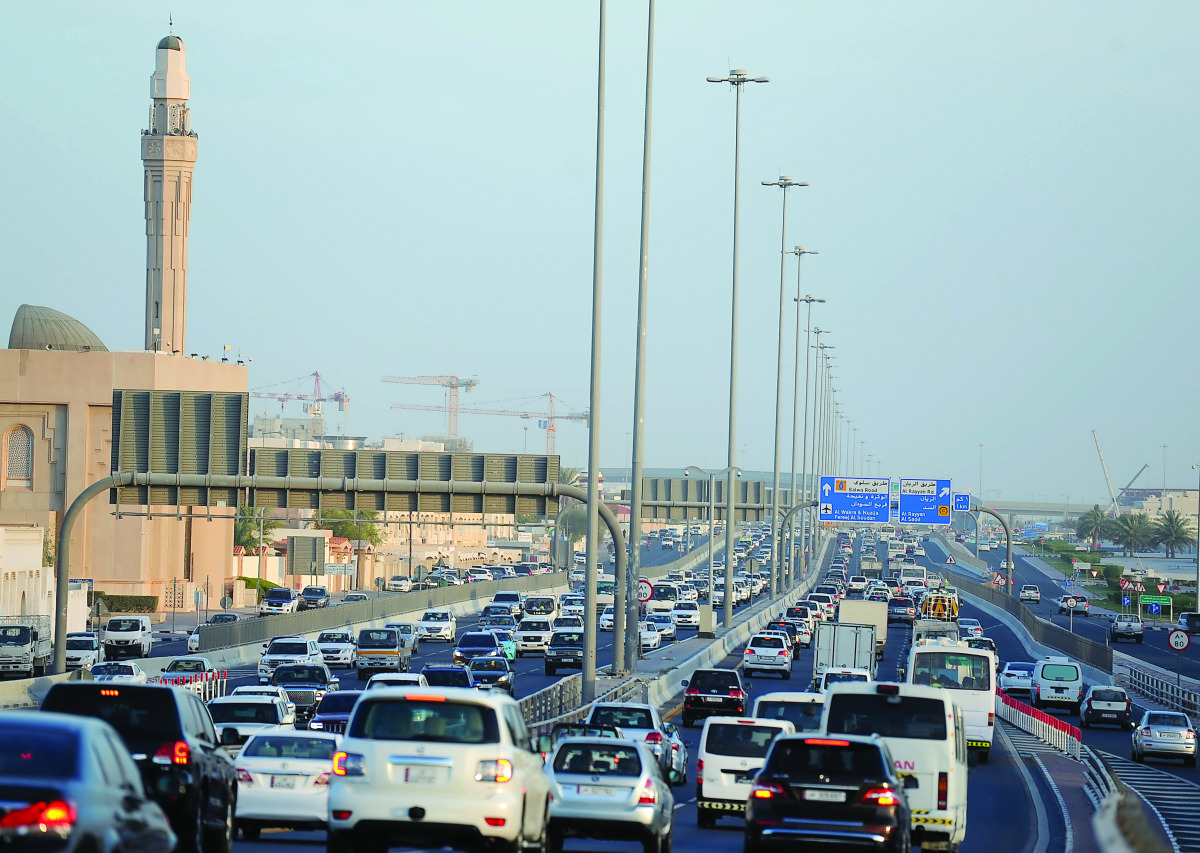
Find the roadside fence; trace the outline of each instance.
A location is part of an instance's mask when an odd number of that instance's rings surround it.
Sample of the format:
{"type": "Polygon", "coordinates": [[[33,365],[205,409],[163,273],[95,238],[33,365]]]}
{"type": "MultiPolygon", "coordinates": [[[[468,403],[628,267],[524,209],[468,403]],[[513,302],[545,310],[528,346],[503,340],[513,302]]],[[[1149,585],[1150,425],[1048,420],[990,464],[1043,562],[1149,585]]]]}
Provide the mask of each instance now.
{"type": "Polygon", "coordinates": [[[996,712],[998,716],[1077,760],[1081,760],[1081,747],[1082,733],[1080,729],[1067,723],[1063,720],[1018,701],[1002,692],[998,692],[996,700],[996,712]]]}
{"type": "Polygon", "coordinates": [[[195,692],[202,701],[207,702],[226,695],[228,682],[228,671],[224,670],[204,673],[194,673],[162,676],[153,682],[158,684],[183,687],[195,692]]]}
{"type": "Polygon", "coordinates": [[[1194,715],[1200,715],[1200,693],[1190,687],[1181,685],[1174,677],[1167,677],[1166,672],[1156,673],[1148,668],[1123,664],[1115,666],[1114,673],[1116,683],[1153,701],[1160,705],[1194,715]]]}

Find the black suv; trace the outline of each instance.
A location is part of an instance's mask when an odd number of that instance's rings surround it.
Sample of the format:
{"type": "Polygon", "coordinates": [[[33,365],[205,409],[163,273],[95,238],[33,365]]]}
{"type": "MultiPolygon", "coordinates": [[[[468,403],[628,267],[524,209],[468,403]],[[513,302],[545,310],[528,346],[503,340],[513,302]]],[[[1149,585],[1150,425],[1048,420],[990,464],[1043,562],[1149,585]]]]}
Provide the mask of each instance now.
{"type": "Polygon", "coordinates": [[[273,673],[269,683],[273,686],[283,687],[290,701],[295,704],[295,728],[305,728],[319,700],[329,692],[337,691],[341,682],[335,678],[325,664],[302,663],[304,664],[284,664],[277,667],[273,673]]]}
{"type": "Polygon", "coordinates": [[[582,669],[584,649],[583,632],[575,629],[560,629],[552,634],[544,656],[545,660],[544,671],[546,675],[555,675],[560,667],[566,667],[582,669]]]}
{"type": "Polygon", "coordinates": [[[695,720],[710,716],[746,716],[746,694],[739,671],[729,669],[700,669],[695,671],[691,680],[682,682],[685,688],[682,718],[684,727],[691,727],[695,720]]]}
{"type": "Polygon", "coordinates": [[[229,853],[233,842],[237,784],[234,760],[223,750],[207,708],[193,692],[184,688],[88,682],[54,684],[43,701],[40,709],[105,720],[117,730],[140,770],[147,794],[162,807],[184,853],[229,853]]]}
{"type": "Polygon", "coordinates": [[[312,608],[323,608],[328,606],[330,602],[330,595],[327,588],[323,586],[306,586],[300,594],[300,598],[297,609],[302,610],[312,608]]]}

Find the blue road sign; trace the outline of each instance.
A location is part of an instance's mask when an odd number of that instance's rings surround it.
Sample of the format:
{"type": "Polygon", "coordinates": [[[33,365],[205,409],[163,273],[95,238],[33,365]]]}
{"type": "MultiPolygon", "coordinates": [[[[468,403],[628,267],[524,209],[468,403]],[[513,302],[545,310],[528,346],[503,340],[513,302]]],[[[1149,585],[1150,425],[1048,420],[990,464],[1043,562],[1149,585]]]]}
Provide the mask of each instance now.
{"type": "Polygon", "coordinates": [[[1064,583],[1065,588],[1070,588],[1073,586],[1073,582],[1070,580],[1066,580],[1064,583]]]}
{"type": "Polygon", "coordinates": [[[889,520],[890,502],[890,478],[855,478],[822,476],[819,482],[819,520],[835,522],[880,522],[885,523],[889,520]]]}
{"type": "Polygon", "coordinates": [[[1132,601],[1130,596],[1122,596],[1122,605],[1127,607],[1132,605],[1132,601]]]}
{"type": "Polygon", "coordinates": [[[898,519],[899,524],[916,524],[947,525],[951,524],[951,481],[947,479],[902,479],[900,481],[898,519]]]}
{"type": "Polygon", "coordinates": [[[1044,523],[1035,523],[1034,529],[1040,531],[1048,531],[1048,525],[1044,523]]]}
{"type": "Polygon", "coordinates": [[[971,502],[969,493],[955,493],[953,496],[953,510],[956,512],[969,512],[971,502]]]}
{"type": "Polygon", "coordinates": [[[1149,613],[1153,614],[1157,614],[1161,613],[1161,605],[1157,603],[1153,603],[1148,605],[1148,609],[1149,613]]]}

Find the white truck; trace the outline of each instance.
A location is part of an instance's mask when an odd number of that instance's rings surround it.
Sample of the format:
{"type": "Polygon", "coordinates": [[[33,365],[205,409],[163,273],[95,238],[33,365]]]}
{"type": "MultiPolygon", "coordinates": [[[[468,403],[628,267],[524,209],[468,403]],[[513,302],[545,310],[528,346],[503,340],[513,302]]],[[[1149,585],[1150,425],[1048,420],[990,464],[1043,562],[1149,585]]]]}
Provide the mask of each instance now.
{"type": "Polygon", "coordinates": [[[874,625],[863,625],[838,622],[821,622],[817,624],[813,677],[813,686],[821,684],[826,668],[868,670],[873,680],[876,674],[876,630],[874,625]]]}
{"type": "Polygon", "coordinates": [[[860,561],[859,575],[860,574],[869,580],[878,580],[882,578],[883,563],[880,560],[868,557],[862,557],[860,561]]]}
{"type": "Polygon", "coordinates": [[[0,674],[16,673],[20,677],[30,678],[44,674],[51,663],[52,640],[50,616],[34,615],[0,617],[0,674]]]}
{"type": "Polygon", "coordinates": [[[886,650],[888,622],[888,606],[886,602],[855,599],[844,599],[840,604],[838,620],[841,624],[870,625],[875,627],[876,659],[881,660],[886,650]]]}

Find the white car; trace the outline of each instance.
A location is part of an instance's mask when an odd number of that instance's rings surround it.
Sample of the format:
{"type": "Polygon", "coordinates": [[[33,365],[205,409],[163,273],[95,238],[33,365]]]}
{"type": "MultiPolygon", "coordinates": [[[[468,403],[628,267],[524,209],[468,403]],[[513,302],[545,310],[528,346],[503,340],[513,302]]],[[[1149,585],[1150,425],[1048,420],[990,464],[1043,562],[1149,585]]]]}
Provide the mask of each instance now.
{"type": "Polygon", "coordinates": [[[363,824],[378,851],[391,846],[440,848],[452,839],[509,850],[546,849],[551,789],[541,755],[529,736],[518,703],[501,691],[458,688],[367,692],[359,699],[333,760],[328,803],[328,850],[359,850],[357,827],[363,824]]]}
{"type": "Polygon", "coordinates": [[[295,829],[321,829],[327,825],[329,788],[332,760],[338,746],[339,736],[316,731],[298,732],[293,729],[264,728],[253,735],[245,744],[237,758],[238,793],[235,815],[236,824],[245,840],[256,841],[264,827],[295,829]]]}
{"type": "Polygon", "coordinates": [[[316,640],[299,637],[279,637],[271,642],[257,665],[257,675],[261,684],[266,684],[277,667],[284,664],[324,664],[324,658],[316,640]]]}
{"type": "Polygon", "coordinates": [[[518,625],[515,635],[517,646],[517,656],[532,652],[545,652],[553,631],[551,620],[546,617],[531,617],[522,620],[518,625]]]}
{"type": "Polygon", "coordinates": [[[914,546],[913,552],[915,557],[926,557],[926,551],[922,545],[919,544],[914,546]]]}
{"type": "Polygon", "coordinates": [[[569,628],[582,630],[584,627],[584,621],[582,616],[573,616],[560,616],[552,620],[552,625],[554,630],[569,628]]]}
{"type": "Polygon", "coordinates": [[[371,676],[365,688],[367,690],[385,687],[415,687],[424,688],[429,686],[426,677],[419,673],[378,673],[371,676]]]}
{"type": "Polygon", "coordinates": [[[569,594],[563,596],[560,600],[561,612],[562,616],[576,616],[583,617],[585,613],[585,600],[583,596],[569,594]]]}
{"type": "Polygon", "coordinates": [[[770,632],[764,632],[752,637],[745,648],[743,656],[743,668],[747,677],[752,671],[765,672],[779,672],[784,680],[790,680],[793,666],[791,639],[785,634],[770,632]]]}
{"type": "Polygon", "coordinates": [[[222,735],[226,729],[233,729],[237,734],[239,743],[243,743],[252,735],[264,729],[295,725],[295,710],[288,711],[287,703],[277,697],[267,696],[252,696],[243,694],[219,697],[210,701],[207,706],[215,728],[222,735]]]}
{"type": "Polygon", "coordinates": [[[612,605],[608,605],[600,616],[598,626],[600,631],[612,631],[614,626],[614,609],[612,605]]]}
{"type": "Polygon", "coordinates": [[[677,638],[676,624],[670,611],[661,613],[651,613],[647,615],[646,621],[655,624],[661,636],[662,641],[675,641],[677,638]]]}
{"type": "Polygon", "coordinates": [[[960,631],[964,639],[974,637],[983,637],[983,629],[981,624],[978,620],[969,618],[960,618],[958,622],[960,631]]]}
{"type": "Polygon", "coordinates": [[[100,682],[113,682],[139,684],[146,684],[148,680],[147,674],[138,664],[131,662],[107,662],[93,666],[91,671],[93,680],[100,682]]]}
{"type": "Polygon", "coordinates": [[[418,623],[418,639],[438,639],[450,643],[455,642],[457,625],[456,618],[449,610],[439,609],[432,609],[424,612],[418,623]]]}
{"type": "Polygon", "coordinates": [[[640,643],[642,651],[654,650],[662,647],[662,638],[657,625],[652,622],[643,621],[639,623],[640,635],[640,643]]]}
{"type": "Polygon", "coordinates": [[[364,602],[369,600],[369,596],[363,592],[348,592],[344,598],[343,603],[350,604],[348,603],[364,602]]]}
{"type": "Polygon", "coordinates": [[[295,710],[295,705],[287,694],[284,687],[272,685],[244,685],[234,689],[230,696],[267,696],[279,699],[284,702],[290,712],[294,714],[295,710]]]}
{"type": "Polygon", "coordinates": [[[387,585],[387,591],[400,592],[406,592],[411,591],[411,579],[406,576],[396,575],[389,578],[387,585]]]}
{"type": "Polygon", "coordinates": [[[66,665],[68,669],[90,668],[96,664],[105,662],[104,653],[97,632],[71,632],[67,634],[66,648],[66,665]]]}
{"type": "Polygon", "coordinates": [[[199,632],[201,626],[197,625],[188,635],[187,642],[187,650],[189,654],[196,654],[199,650],[199,643],[200,639],[199,632]]]}
{"type": "Polygon", "coordinates": [[[356,664],[356,646],[353,635],[349,631],[343,630],[328,630],[321,633],[317,639],[325,664],[331,668],[335,666],[354,668],[356,664]]]}
{"type": "Polygon", "coordinates": [[[676,627],[683,627],[698,628],[700,620],[699,617],[699,607],[695,602],[689,601],[682,601],[676,603],[670,614],[674,620],[676,627]]]}
{"type": "Polygon", "coordinates": [[[1036,603],[1040,603],[1041,597],[1040,589],[1037,585],[1027,584],[1022,586],[1019,595],[1019,601],[1030,601],[1036,603]]]}
{"type": "Polygon", "coordinates": [[[1001,690],[1007,693],[1017,692],[1030,693],[1032,685],[1032,677],[1035,666],[1034,662],[1008,662],[998,676],[998,685],[1001,690]]]}

